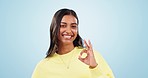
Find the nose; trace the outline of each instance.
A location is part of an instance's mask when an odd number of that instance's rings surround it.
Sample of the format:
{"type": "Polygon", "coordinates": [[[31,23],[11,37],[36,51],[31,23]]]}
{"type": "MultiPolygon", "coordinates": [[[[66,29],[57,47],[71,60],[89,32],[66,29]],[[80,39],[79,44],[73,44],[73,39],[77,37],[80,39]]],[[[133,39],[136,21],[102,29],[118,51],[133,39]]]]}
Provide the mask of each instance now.
{"type": "Polygon", "coordinates": [[[67,26],[66,31],[67,33],[71,33],[71,30],[70,26],[67,26]]]}

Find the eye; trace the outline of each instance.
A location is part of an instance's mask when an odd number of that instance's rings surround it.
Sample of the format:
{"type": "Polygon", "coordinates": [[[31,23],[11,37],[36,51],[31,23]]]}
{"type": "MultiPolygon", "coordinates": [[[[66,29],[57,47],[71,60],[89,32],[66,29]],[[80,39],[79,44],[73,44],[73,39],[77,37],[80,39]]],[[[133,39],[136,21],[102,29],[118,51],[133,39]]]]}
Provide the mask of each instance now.
{"type": "Polygon", "coordinates": [[[75,29],[76,28],[78,27],[74,25],[72,26],[71,27],[75,29]]]}
{"type": "Polygon", "coordinates": [[[67,26],[65,25],[60,25],[60,27],[65,28],[67,26]]]}

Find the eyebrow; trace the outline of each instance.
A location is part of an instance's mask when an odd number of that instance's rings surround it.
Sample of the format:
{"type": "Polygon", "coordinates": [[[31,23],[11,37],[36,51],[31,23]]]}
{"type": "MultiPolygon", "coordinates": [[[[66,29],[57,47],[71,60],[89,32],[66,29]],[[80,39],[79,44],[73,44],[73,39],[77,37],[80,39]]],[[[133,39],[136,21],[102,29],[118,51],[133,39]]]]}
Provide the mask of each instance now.
{"type": "Polygon", "coordinates": [[[62,22],[60,23],[66,24],[68,23],[62,22]]]}
{"type": "Polygon", "coordinates": [[[77,25],[79,24],[76,23],[71,23],[77,25]]]}
{"type": "MultiPolygon", "coordinates": [[[[66,22],[62,22],[60,23],[67,24],[66,22]]],[[[70,23],[72,24],[79,25],[76,23],[70,23]]]]}

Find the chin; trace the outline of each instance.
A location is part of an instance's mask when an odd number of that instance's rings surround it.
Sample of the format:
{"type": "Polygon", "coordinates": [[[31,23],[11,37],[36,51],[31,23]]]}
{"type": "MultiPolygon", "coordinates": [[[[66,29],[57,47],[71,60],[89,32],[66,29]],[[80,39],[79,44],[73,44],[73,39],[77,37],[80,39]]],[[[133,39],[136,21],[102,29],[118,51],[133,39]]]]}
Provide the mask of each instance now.
{"type": "Polygon", "coordinates": [[[65,41],[62,43],[67,44],[73,44],[73,42],[71,41],[65,41]]]}

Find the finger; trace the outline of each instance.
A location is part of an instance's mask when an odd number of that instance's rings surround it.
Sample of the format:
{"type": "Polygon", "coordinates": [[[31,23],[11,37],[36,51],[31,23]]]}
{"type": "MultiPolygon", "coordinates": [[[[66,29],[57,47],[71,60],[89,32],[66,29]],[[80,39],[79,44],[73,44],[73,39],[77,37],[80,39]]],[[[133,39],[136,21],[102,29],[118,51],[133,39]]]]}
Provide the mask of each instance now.
{"type": "Polygon", "coordinates": [[[81,51],[80,53],[81,57],[83,53],[87,53],[86,49],[85,49],[81,51]]]}
{"type": "Polygon", "coordinates": [[[92,45],[89,39],[88,41],[89,47],[92,51],[92,45]]]}
{"type": "Polygon", "coordinates": [[[89,55],[87,53],[83,53],[81,56],[81,58],[85,58],[89,55]]]}
{"type": "Polygon", "coordinates": [[[85,39],[84,41],[84,45],[85,43],[87,50],[89,47],[89,46],[87,42],[86,41],[85,39]]]}
{"type": "Polygon", "coordinates": [[[81,58],[81,57],[80,55],[78,59],[83,62],[84,62],[85,58],[81,58]]]}

